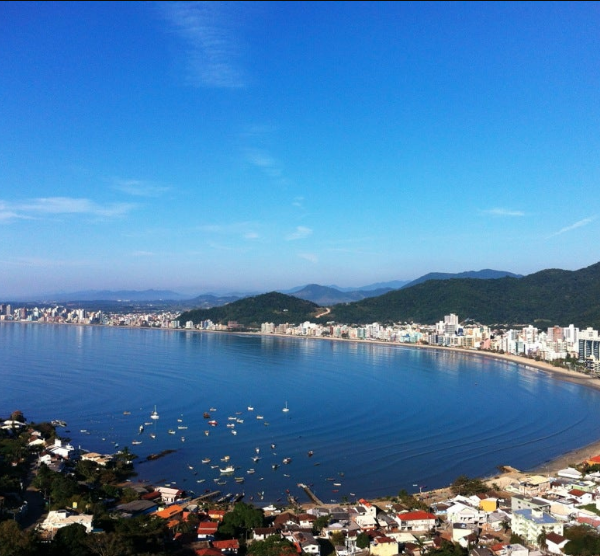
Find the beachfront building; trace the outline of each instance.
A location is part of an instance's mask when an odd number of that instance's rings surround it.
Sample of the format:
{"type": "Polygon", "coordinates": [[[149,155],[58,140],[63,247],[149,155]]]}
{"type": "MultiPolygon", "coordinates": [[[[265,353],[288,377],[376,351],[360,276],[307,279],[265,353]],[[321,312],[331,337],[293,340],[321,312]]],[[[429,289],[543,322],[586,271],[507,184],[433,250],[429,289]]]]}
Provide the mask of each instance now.
{"type": "Polygon", "coordinates": [[[80,514],[66,510],[58,510],[54,511],[50,511],[45,519],[38,527],[43,538],[48,539],[53,539],[57,531],[62,528],[75,524],[79,524],[85,527],[86,533],[90,533],[93,529],[92,525],[93,515],[84,514],[80,514]]]}
{"type": "Polygon", "coordinates": [[[540,543],[538,540],[543,532],[545,534],[552,532],[562,536],[564,532],[564,524],[545,511],[533,509],[522,509],[513,512],[511,528],[514,533],[520,536],[529,543],[536,546],[540,543]]]}
{"type": "Polygon", "coordinates": [[[420,510],[418,511],[407,512],[396,514],[396,520],[399,525],[399,529],[403,531],[428,531],[435,527],[437,520],[436,516],[428,512],[420,510]]]}

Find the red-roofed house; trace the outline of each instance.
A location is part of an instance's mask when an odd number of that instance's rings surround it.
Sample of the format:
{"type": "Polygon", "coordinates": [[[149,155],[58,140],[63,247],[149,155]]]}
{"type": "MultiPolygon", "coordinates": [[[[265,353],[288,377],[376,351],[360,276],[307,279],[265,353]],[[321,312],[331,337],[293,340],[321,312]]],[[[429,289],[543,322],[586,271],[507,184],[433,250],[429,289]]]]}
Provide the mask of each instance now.
{"type": "Polygon", "coordinates": [[[593,494],[579,489],[571,489],[568,493],[571,497],[575,499],[580,504],[588,504],[592,503],[593,499],[593,494]]]}
{"type": "Polygon", "coordinates": [[[563,549],[569,540],[564,537],[553,532],[551,532],[546,535],[546,547],[549,552],[555,554],[563,554],[563,549]]]}
{"type": "Polygon", "coordinates": [[[384,536],[376,536],[370,545],[370,554],[376,556],[393,556],[398,554],[398,541],[392,538],[384,536]]]}
{"type": "Polygon", "coordinates": [[[155,513],[156,516],[169,521],[173,519],[181,519],[184,510],[182,506],[177,505],[173,505],[156,512],[155,513]]]}
{"type": "Polygon", "coordinates": [[[213,540],[216,534],[218,527],[218,523],[213,521],[205,521],[199,523],[197,530],[197,535],[199,540],[213,540]]]}
{"type": "Polygon", "coordinates": [[[600,455],[599,455],[591,457],[587,460],[586,461],[587,464],[591,466],[596,465],[600,465],[600,455]]]}
{"type": "Polygon", "coordinates": [[[428,512],[417,510],[419,511],[408,512],[397,514],[396,519],[399,525],[400,530],[429,530],[436,526],[436,516],[428,512]]]}
{"type": "Polygon", "coordinates": [[[213,548],[220,550],[224,554],[237,554],[240,547],[238,539],[229,539],[227,540],[213,541],[212,544],[213,548]]]}
{"type": "Polygon", "coordinates": [[[208,516],[209,516],[211,520],[222,522],[227,511],[223,510],[219,510],[215,509],[213,510],[209,510],[208,512],[208,516]]]}
{"type": "Polygon", "coordinates": [[[195,552],[196,556],[222,556],[222,552],[217,549],[213,548],[203,548],[199,549],[196,549],[195,552]]]}

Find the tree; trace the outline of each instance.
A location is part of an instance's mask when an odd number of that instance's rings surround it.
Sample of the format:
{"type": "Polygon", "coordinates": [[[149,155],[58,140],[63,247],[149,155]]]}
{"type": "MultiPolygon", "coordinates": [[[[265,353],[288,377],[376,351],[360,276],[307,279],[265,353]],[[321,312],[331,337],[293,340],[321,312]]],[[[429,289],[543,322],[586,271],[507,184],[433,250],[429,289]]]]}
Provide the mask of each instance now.
{"type": "Polygon", "coordinates": [[[465,475],[461,475],[451,484],[451,489],[454,494],[460,494],[465,496],[469,496],[475,494],[484,493],[489,490],[486,484],[481,479],[472,479],[465,475]]]}
{"type": "Polygon", "coordinates": [[[115,533],[98,533],[100,534],[95,534],[86,540],[86,544],[91,554],[99,556],[133,556],[135,553],[131,541],[115,533]]]}
{"type": "Polygon", "coordinates": [[[313,534],[317,535],[320,534],[323,529],[328,526],[330,519],[328,515],[324,515],[318,517],[313,524],[312,529],[313,534]]]}
{"type": "Polygon", "coordinates": [[[241,502],[237,502],[232,511],[225,514],[223,521],[219,527],[218,531],[220,535],[228,537],[237,537],[244,536],[245,532],[254,528],[263,526],[264,522],[264,515],[262,510],[256,508],[252,505],[241,502]]]}
{"type": "Polygon", "coordinates": [[[366,533],[362,532],[357,535],[356,541],[356,545],[358,548],[365,549],[369,547],[370,545],[370,539],[369,537],[366,533]]]}
{"type": "Polygon", "coordinates": [[[90,552],[87,544],[87,535],[85,526],[76,523],[62,528],[57,531],[54,537],[51,548],[51,554],[58,556],[89,556],[90,552]]]}
{"type": "Polygon", "coordinates": [[[248,556],[297,556],[297,552],[295,547],[291,542],[286,539],[283,539],[276,536],[272,536],[263,541],[254,541],[248,548],[248,556]]]}
{"type": "Polygon", "coordinates": [[[16,522],[12,520],[8,520],[0,523],[0,556],[33,556],[38,553],[38,548],[35,535],[21,530],[16,522]]]}
{"type": "Polygon", "coordinates": [[[547,533],[544,527],[542,529],[536,540],[537,540],[537,543],[540,548],[545,548],[546,546],[547,533]]]}

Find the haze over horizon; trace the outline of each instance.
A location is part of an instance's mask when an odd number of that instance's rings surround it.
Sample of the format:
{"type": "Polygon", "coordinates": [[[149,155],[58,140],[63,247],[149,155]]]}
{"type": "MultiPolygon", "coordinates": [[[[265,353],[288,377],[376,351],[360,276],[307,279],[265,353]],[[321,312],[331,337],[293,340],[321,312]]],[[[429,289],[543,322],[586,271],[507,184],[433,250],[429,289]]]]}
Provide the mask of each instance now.
{"type": "Polygon", "coordinates": [[[599,213],[600,79],[600,3],[394,3],[178,2],[72,3],[10,2],[0,4],[0,261],[0,298],[64,291],[166,289],[184,293],[281,290],[312,283],[350,287],[394,280],[412,280],[430,272],[455,273],[486,268],[526,275],[549,268],[576,270],[598,262],[599,213]]]}

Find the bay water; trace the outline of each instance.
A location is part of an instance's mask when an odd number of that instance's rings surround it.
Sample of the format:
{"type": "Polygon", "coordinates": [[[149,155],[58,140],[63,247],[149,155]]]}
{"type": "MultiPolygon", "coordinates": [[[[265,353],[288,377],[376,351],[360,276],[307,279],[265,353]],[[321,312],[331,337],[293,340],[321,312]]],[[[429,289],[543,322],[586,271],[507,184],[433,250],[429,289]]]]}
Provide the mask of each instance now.
{"type": "Polygon", "coordinates": [[[599,438],[600,391],[552,378],[543,372],[484,356],[396,345],[240,334],[25,323],[0,323],[0,416],[7,416],[14,410],[21,410],[29,421],[65,420],[69,426],[57,431],[85,450],[109,454],[126,446],[138,456],[136,479],[202,493],[208,490],[245,494],[245,500],[261,505],[285,500],[288,492],[302,501],[309,501],[298,483],[308,484],[324,503],[396,495],[401,488],[413,492],[449,485],[458,475],[493,476],[501,464],[527,470],[599,438]],[[175,452],[153,461],[145,461],[148,455],[168,450],[175,452]],[[225,476],[219,470],[229,464],[236,470],[225,476]],[[205,411],[219,424],[209,426],[205,411]],[[159,419],[150,419],[155,406],[159,419]]]}

